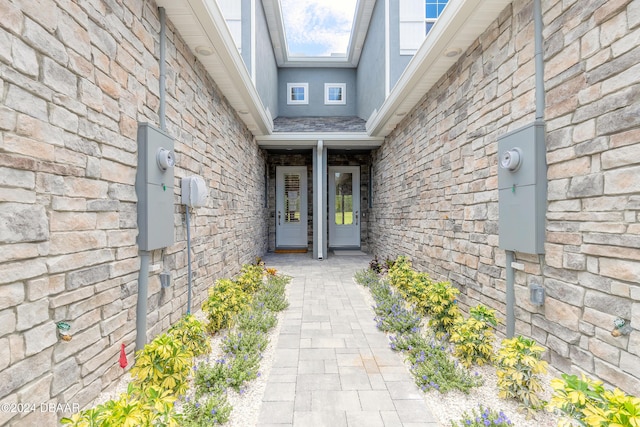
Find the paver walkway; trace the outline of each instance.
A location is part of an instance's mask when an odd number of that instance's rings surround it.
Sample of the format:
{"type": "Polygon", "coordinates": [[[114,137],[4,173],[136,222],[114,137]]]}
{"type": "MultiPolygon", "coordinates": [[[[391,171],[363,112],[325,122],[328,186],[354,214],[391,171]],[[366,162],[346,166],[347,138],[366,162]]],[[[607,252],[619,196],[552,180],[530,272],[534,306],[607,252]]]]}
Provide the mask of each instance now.
{"type": "Polygon", "coordinates": [[[355,272],[367,267],[370,258],[363,256],[333,256],[323,261],[314,260],[307,254],[271,255],[265,259],[266,265],[293,277],[289,292],[290,307],[286,310],[280,332],[273,366],[266,387],[258,423],[259,427],[278,426],[315,427],[325,426],[336,427],[397,427],[434,427],[438,425],[424,402],[423,397],[403,363],[402,357],[390,350],[386,335],[377,329],[373,320],[374,314],[361,291],[352,279],[355,272]]]}

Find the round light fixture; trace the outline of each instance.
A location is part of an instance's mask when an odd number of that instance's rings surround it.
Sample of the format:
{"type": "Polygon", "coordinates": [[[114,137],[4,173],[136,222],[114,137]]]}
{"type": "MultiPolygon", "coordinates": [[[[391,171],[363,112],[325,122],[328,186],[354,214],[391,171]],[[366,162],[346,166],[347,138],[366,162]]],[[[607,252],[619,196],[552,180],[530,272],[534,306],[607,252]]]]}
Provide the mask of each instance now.
{"type": "Polygon", "coordinates": [[[462,52],[463,51],[459,48],[449,48],[444,51],[444,55],[447,57],[452,58],[457,56],[461,54],[462,52]]]}
{"type": "Polygon", "coordinates": [[[201,45],[195,47],[195,52],[200,55],[205,56],[209,56],[213,54],[213,49],[209,46],[201,45]]]}

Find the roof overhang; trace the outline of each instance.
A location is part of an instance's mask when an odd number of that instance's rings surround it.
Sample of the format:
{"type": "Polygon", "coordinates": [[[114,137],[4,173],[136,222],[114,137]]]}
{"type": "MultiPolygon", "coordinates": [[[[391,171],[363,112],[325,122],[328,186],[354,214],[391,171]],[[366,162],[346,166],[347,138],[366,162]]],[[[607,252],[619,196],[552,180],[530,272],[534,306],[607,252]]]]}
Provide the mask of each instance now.
{"type": "Polygon", "coordinates": [[[352,67],[357,67],[361,54],[376,0],[358,0],[356,6],[347,54],[343,56],[323,56],[319,57],[307,56],[290,56],[288,51],[280,0],[262,0],[276,60],[279,67],[352,67]]]}
{"type": "Polygon", "coordinates": [[[419,102],[422,98],[459,59],[459,54],[464,53],[513,0],[451,0],[430,31],[425,40],[408,65],[385,101],[370,117],[367,122],[367,131],[369,135],[383,137],[388,135],[397,125],[419,102]]]}
{"type": "Polygon", "coordinates": [[[268,112],[264,107],[249,73],[237,49],[222,13],[215,0],[157,0],[158,7],[165,7],[166,14],[192,52],[199,60],[218,86],[222,93],[247,127],[255,135],[262,135],[271,133],[273,126],[273,121],[268,112]]]}
{"type": "Polygon", "coordinates": [[[332,149],[343,149],[347,150],[368,149],[373,149],[379,147],[384,141],[384,137],[370,137],[366,133],[358,132],[306,132],[302,133],[274,133],[270,135],[261,136],[257,137],[258,143],[262,148],[269,149],[307,149],[316,147],[319,140],[323,141],[323,146],[332,149]]]}

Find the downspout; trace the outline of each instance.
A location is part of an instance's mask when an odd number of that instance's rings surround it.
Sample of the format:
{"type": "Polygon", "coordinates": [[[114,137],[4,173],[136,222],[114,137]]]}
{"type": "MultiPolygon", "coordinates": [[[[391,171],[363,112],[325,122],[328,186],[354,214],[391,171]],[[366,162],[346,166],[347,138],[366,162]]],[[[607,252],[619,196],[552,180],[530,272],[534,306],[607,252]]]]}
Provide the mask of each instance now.
{"type": "Polygon", "coordinates": [[[314,212],[314,215],[318,215],[317,227],[318,231],[317,237],[318,257],[319,260],[324,259],[324,239],[323,214],[322,216],[323,208],[323,197],[322,195],[325,190],[323,187],[323,166],[322,168],[324,148],[323,145],[323,140],[318,140],[317,145],[317,150],[316,154],[317,158],[316,162],[317,184],[316,194],[317,200],[318,212],[314,212]]]}
{"type": "MultiPolygon", "coordinates": [[[[535,75],[535,120],[540,121],[544,120],[545,100],[544,77],[543,42],[543,38],[542,34],[543,26],[541,0],[533,0],[534,28],[534,53],[535,75]]],[[[515,260],[515,251],[506,251],[506,334],[507,338],[512,338],[515,334],[515,272],[512,264],[515,260]]]]}
{"type": "MultiPolygon", "coordinates": [[[[140,267],[138,279],[138,290],[136,312],[136,350],[140,350],[146,345],[147,325],[147,309],[149,271],[151,251],[139,250],[140,262],[140,267]]],[[[158,113],[160,126],[163,131],[166,131],[165,96],[165,89],[166,69],[165,65],[166,39],[166,17],[164,8],[159,7],[160,31],[160,39],[159,66],[160,70],[159,91],[159,109],[158,113]]]]}

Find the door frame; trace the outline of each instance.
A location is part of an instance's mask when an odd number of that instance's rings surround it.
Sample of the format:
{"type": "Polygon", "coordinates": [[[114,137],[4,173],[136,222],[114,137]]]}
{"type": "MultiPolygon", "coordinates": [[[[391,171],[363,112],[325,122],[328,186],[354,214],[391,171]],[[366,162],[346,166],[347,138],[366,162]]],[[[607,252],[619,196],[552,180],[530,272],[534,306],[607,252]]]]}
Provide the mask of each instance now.
{"type": "Polygon", "coordinates": [[[275,248],[308,248],[308,173],[307,166],[276,166],[276,177],[275,192],[276,196],[275,211],[275,248]],[[284,176],[286,172],[293,173],[298,173],[301,175],[300,188],[300,221],[295,224],[286,225],[284,206],[284,176]]]}
{"type": "Polygon", "coordinates": [[[361,248],[361,205],[360,182],[361,174],[360,166],[328,166],[328,206],[329,214],[327,219],[328,225],[329,247],[334,248],[361,248]],[[353,173],[352,188],[352,211],[353,215],[352,220],[352,224],[345,226],[335,224],[336,213],[335,192],[335,172],[348,173],[353,173]]]}

